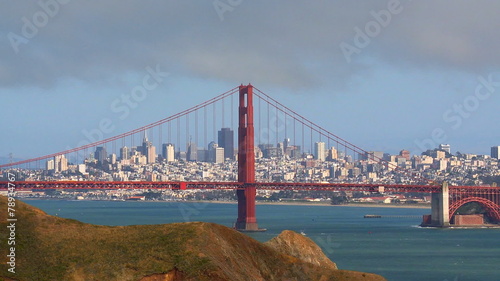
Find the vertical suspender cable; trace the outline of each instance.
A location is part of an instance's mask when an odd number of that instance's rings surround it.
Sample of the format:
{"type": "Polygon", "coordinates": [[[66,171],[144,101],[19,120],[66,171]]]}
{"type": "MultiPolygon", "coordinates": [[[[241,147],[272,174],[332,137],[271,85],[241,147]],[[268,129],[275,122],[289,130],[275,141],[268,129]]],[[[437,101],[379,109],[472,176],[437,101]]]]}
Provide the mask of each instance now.
{"type": "Polygon", "coordinates": [[[259,95],[258,98],[258,130],[258,144],[262,144],[261,135],[262,130],[261,121],[261,99],[259,95]]]}
{"type": "Polygon", "coordinates": [[[222,113],[221,124],[222,126],[220,127],[224,128],[225,122],[225,111],[224,113],[225,109],[225,99],[223,99],[225,98],[221,99],[222,107],[222,113]]]}
{"type": "Polygon", "coordinates": [[[186,116],[186,146],[187,144],[186,149],[186,153],[189,146],[191,141],[190,140],[189,120],[189,114],[184,115],[186,116]]]}
{"type": "Polygon", "coordinates": [[[198,110],[196,110],[195,113],[195,138],[194,143],[196,143],[196,150],[198,146],[198,110]]]}
{"type": "Polygon", "coordinates": [[[167,127],[168,125],[168,130],[167,135],[168,143],[169,143],[173,142],[171,140],[171,123],[173,122],[169,121],[167,127]]]}
{"type": "Polygon", "coordinates": [[[218,141],[217,138],[216,120],[216,103],[213,103],[213,141],[216,142],[218,141]]]}
{"type": "Polygon", "coordinates": [[[268,99],[267,102],[267,131],[268,131],[267,134],[268,139],[267,142],[268,146],[271,142],[270,129],[270,103],[268,99]]]}
{"type": "Polygon", "coordinates": [[[159,136],[159,147],[163,146],[162,145],[162,130],[163,124],[158,126],[159,130],[158,134],[159,136]]]}
{"type": "Polygon", "coordinates": [[[230,105],[231,109],[231,129],[233,130],[235,129],[234,118],[234,106],[235,108],[234,99],[234,94],[235,93],[231,94],[231,107],[230,105]]]}
{"type": "Polygon", "coordinates": [[[179,153],[180,151],[180,147],[181,143],[180,138],[180,117],[178,117],[177,120],[177,147],[179,153]]]}
{"type": "Polygon", "coordinates": [[[275,130],[275,140],[276,146],[279,142],[278,122],[279,118],[278,119],[279,114],[277,104],[276,105],[276,111],[275,115],[276,113],[275,130]]]}
{"type": "Polygon", "coordinates": [[[311,125],[310,128],[310,154],[311,154],[315,153],[313,151],[313,130],[311,125]]]}
{"type": "Polygon", "coordinates": [[[206,149],[208,144],[207,141],[207,125],[208,127],[207,122],[207,106],[205,106],[203,107],[204,113],[204,148],[206,149]]]}
{"type": "Polygon", "coordinates": [[[302,154],[306,153],[305,152],[305,133],[304,122],[300,122],[302,123],[302,148],[301,146],[302,154]]]}

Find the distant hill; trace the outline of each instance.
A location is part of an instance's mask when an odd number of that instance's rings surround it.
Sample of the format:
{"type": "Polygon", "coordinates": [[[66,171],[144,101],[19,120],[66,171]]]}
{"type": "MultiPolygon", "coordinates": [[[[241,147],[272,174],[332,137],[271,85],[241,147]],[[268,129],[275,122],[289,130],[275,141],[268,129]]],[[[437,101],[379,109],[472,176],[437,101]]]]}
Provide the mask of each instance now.
{"type": "Polygon", "coordinates": [[[217,224],[197,222],[156,225],[116,226],[102,226],[87,224],[74,220],[51,216],[36,208],[16,200],[16,274],[8,273],[6,242],[9,234],[7,227],[7,198],[0,196],[0,240],[2,244],[0,248],[0,280],[24,280],[28,281],[47,280],[81,281],[94,280],[123,281],[132,280],[137,281],[226,280],[236,281],[243,280],[386,280],[380,276],[366,273],[338,270],[335,264],[326,257],[312,240],[292,231],[285,231],[277,237],[265,243],[261,243],[237,231],[217,224]]]}

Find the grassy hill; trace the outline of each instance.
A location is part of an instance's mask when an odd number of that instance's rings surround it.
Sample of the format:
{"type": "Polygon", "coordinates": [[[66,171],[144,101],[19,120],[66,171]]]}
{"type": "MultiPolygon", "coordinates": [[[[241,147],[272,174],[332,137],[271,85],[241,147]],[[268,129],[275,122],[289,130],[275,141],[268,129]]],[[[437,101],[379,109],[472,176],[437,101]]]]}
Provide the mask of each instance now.
{"type": "Polygon", "coordinates": [[[0,196],[0,280],[65,280],[121,280],[159,281],[196,280],[346,280],[386,280],[374,274],[337,270],[335,264],[329,260],[311,240],[291,231],[286,231],[267,243],[261,243],[232,229],[216,224],[199,222],[158,225],[116,226],[101,226],[82,223],[78,221],[51,216],[38,209],[19,201],[16,202],[16,274],[8,272],[7,258],[8,250],[7,241],[9,233],[7,227],[7,199],[0,196]]]}

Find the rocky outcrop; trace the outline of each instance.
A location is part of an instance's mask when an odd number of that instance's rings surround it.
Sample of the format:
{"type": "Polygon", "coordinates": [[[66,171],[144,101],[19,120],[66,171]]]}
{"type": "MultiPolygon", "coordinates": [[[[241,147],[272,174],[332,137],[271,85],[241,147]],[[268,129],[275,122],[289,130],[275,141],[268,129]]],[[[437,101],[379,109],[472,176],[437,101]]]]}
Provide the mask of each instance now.
{"type": "Polygon", "coordinates": [[[336,264],[329,259],[322,251],[321,248],[310,239],[305,236],[289,230],[284,230],[280,235],[265,243],[267,245],[271,247],[277,251],[286,255],[289,255],[318,266],[329,269],[337,269],[336,264]]]}

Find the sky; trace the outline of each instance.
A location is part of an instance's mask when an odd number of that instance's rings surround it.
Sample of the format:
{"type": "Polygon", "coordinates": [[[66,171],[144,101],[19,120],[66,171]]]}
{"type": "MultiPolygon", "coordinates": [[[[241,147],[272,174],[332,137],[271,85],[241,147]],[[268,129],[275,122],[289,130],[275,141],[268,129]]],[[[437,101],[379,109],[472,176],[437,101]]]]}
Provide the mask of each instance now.
{"type": "Polygon", "coordinates": [[[156,121],[202,102],[239,85],[250,83],[331,132],[367,150],[394,153],[406,148],[415,154],[448,142],[453,152],[489,154],[490,147],[500,145],[499,115],[500,95],[500,39],[498,35],[500,2],[480,0],[476,1],[264,1],[260,0],[168,1],[99,1],[41,0],[37,1],[0,1],[0,16],[0,157],[29,158],[53,153],[77,146],[89,131],[104,125],[102,137],[107,138],[156,121]],[[133,107],[123,108],[123,96],[129,96],[134,87],[141,86],[149,74],[148,90],[133,107]]]}

